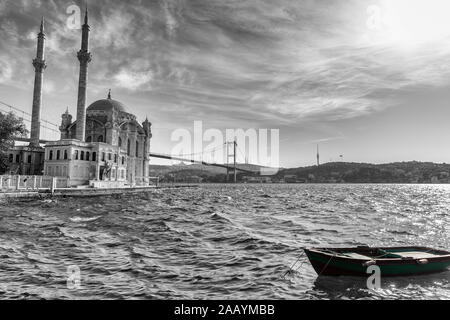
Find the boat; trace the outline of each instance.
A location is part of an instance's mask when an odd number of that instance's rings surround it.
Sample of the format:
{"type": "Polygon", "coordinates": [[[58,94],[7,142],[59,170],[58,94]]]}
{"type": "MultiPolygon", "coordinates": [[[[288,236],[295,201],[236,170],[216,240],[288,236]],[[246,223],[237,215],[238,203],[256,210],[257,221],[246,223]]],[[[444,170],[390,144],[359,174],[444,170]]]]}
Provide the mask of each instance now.
{"type": "Polygon", "coordinates": [[[447,271],[450,266],[450,252],[423,247],[402,247],[380,248],[373,248],[366,246],[361,246],[356,248],[324,248],[320,249],[316,248],[304,250],[313,267],[319,276],[354,276],[367,277],[374,273],[369,271],[369,266],[378,266],[380,269],[380,275],[386,277],[421,275],[447,271]]]}

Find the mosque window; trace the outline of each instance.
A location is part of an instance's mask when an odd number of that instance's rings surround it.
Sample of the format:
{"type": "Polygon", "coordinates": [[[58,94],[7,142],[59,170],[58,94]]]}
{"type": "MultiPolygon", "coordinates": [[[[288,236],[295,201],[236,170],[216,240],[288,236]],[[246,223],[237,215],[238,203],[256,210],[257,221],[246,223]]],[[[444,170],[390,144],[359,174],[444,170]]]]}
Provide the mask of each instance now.
{"type": "Polygon", "coordinates": [[[112,159],[112,155],[110,152],[108,155],[108,160],[111,161],[112,159]]]}
{"type": "Polygon", "coordinates": [[[104,141],[103,136],[99,136],[98,138],[98,142],[101,143],[105,142],[103,141],[103,139],[104,141]]]}
{"type": "Polygon", "coordinates": [[[122,165],[126,164],[125,163],[125,157],[122,157],[122,165]]]}
{"type": "Polygon", "coordinates": [[[50,161],[53,160],[53,150],[50,150],[49,155],[49,159],[50,161]]]}
{"type": "Polygon", "coordinates": [[[104,162],[106,160],[106,156],[105,152],[102,152],[102,161],[104,162]]]}
{"type": "Polygon", "coordinates": [[[75,160],[79,160],[79,151],[77,150],[75,150],[75,160]]]}
{"type": "Polygon", "coordinates": [[[129,139],[128,138],[127,145],[127,155],[130,156],[131,154],[131,144],[129,139]]]}
{"type": "Polygon", "coordinates": [[[68,151],[66,150],[64,150],[64,160],[67,160],[68,158],[68,151]]]}
{"type": "Polygon", "coordinates": [[[135,149],[136,153],[136,157],[139,157],[139,144],[136,140],[136,151],[135,149]]]}
{"type": "Polygon", "coordinates": [[[114,163],[118,163],[118,157],[116,153],[114,156],[114,163]]]}
{"type": "Polygon", "coordinates": [[[90,152],[87,152],[86,155],[86,161],[90,161],[90,152]]]}
{"type": "Polygon", "coordinates": [[[95,152],[93,152],[92,159],[92,161],[97,161],[97,153],[95,152]]]}
{"type": "Polygon", "coordinates": [[[118,146],[121,147],[122,147],[122,140],[119,136],[118,142],[118,146]]]}
{"type": "Polygon", "coordinates": [[[86,142],[91,143],[92,141],[92,136],[88,136],[86,140],[86,142]]]}
{"type": "Polygon", "coordinates": [[[57,160],[60,160],[61,154],[60,150],[57,150],[57,160]]]}

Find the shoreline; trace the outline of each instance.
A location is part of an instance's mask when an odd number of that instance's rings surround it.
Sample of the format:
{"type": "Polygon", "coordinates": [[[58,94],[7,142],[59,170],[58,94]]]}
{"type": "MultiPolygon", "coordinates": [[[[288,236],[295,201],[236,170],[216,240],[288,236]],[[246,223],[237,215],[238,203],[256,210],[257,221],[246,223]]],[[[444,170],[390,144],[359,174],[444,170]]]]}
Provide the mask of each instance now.
{"type": "Polygon", "coordinates": [[[199,185],[174,185],[170,186],[162,186],[122,188],[101,188],[69,189],[56,189],[53,194],[48,190],[24,190],[0,193],[0,203],[5,201],[27,199],[44,199],[66,197],[80,198],[87,197],[96,197],[116,195],[132,194],[145,193],[157,190],[171,189],[188,188],[195,188],[199,185]]]}

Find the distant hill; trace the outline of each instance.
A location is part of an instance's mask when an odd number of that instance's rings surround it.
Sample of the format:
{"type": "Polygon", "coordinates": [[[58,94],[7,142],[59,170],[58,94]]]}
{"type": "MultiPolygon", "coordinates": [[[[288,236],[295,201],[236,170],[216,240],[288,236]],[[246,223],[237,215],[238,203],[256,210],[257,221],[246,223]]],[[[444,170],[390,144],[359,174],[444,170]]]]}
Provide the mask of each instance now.
{"type": "MultiPolygon", "coordinates": [[[[328,163],[318,166],[305,167],[286,169],[280,169],[277,174],[271,177],[272,182],[309,183],[424,183],[450,183],[450,164],[443,164],[416,162],[403,162],[384,164],[350,163],[339,162],[335,163],[328,163]]],[[[226,182],[226,169],[208,166],[198,165],[182,165],[172,166],[150,166],[150,175],[162,177],[164,181],[179,181],[222,182],[226,182]]],[[[257,172],[263,167],[253,165],[239,164],[238,167],[257,172]]],[[[248,177],[253,175],[246,173],[238,173],[238,181],[248,180],[248,177]]]]}
{"type": "Polygon", "coordinates": [[[423,163],[421,162],[404,162],[385,164],[346,163],[329,163],[318,166],[289,169],[282,170],[277,174],[277,178],[281,179],[287,176],[293,176],[297,178],[297,181],[304,182],[338,182],[345,183],[450,183],[450,164],[423,163]]]}

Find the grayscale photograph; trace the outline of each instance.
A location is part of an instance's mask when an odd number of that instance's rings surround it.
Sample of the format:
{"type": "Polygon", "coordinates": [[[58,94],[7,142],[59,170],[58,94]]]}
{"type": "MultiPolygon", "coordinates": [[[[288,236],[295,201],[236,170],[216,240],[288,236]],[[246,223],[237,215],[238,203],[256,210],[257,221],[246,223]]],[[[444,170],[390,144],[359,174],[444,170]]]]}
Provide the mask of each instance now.
{"type": "Polygon", "coordinates": [[[364,300],[450,300],[450,1],[446,0],[81,0],[0,0],[0,300],[116,300],[167,301],[160,311],[169,319],[287,319],[288,305],[281,302],[364,300]]]}

